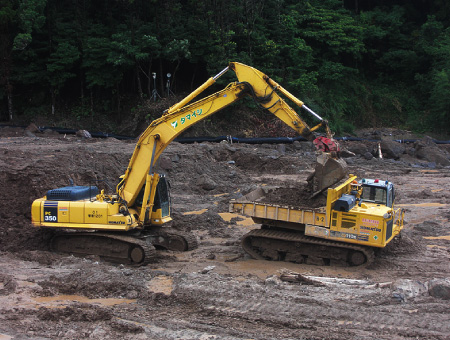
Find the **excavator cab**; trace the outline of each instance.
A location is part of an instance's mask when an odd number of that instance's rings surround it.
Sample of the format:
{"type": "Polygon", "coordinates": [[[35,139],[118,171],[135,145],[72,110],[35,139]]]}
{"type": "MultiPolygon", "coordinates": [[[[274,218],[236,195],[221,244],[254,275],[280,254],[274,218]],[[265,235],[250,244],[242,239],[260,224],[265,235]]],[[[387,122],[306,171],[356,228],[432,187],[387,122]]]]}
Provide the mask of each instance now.
{"type": "MultiPolygon", "coordinates": [[[[171,220],[170,213],[170,187],[169,182],[165,176],[160,174],[154,197],[153,206],[151,213],[146,214],[145,224],[156,225],[161,225],[171,220]]],[[[143,186],[140,192],[135,201],[135,206],[140,207],[143,203],[143,198],[145,187],[143,186]]]]}
{"type": "Polygon", "coordinates": [[[162,218],[165,217],[170,216],[170,185],[168,181],[165,176],[160,176],[156,191],[154,202],[152,217],[153,220],[158,217],[162,218]],[[159,216],[155,216],[153,219],[154,214],[159,216]]]}
{"type": "Polygon", "coordinates": [[[392,208],[395,197],[394,192],[394,188],[392,183],[388,181],[381,181],[377,179],[373,180],[369,179],[362,179],[362,188],[361,201],[366,202],[385,205],[392,208]]]}

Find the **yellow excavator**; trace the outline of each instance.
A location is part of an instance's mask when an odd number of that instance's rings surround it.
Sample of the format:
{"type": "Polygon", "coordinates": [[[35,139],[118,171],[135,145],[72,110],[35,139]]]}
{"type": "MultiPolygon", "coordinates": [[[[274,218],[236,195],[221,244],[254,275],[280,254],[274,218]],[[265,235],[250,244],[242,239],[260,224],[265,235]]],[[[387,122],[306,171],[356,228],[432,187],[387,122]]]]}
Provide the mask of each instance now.
{"type": "Polygon", "coordinates": [[[307,107],[298,99],[265,74],[249,66],[232,61],[223,71],[211,78],[185,98],[164,112],[162,116],[152,122],[140,136],[128,166],[118,185],[114,194],[105,194],[103,190],[99,193],[96,186],[70,186],[49,190],[45,196],[34,201],[32,205],[32,224],[37,227],[63,230],[51,240],[51,247],[54,251],[72,253],[82,255],[97,255],[107,259],[135,264],[146,264],[155,256],[155,247],[178,251],[185,251],[197,248],[197,241],[193,235],[179,231],[167,226],[171,220],[169,188],[166,178],[155,171],[155,165],[164,149],[179,135],[193,125],[246,96],[251,96],[259,105],[272,113],[305,138],[314,142],[318,149],[322,151],[320,163],[312,182],[314,192],[320,192],[348,175],[345,162],[336,157],[339,148],[332,138],[327,122],[307,107]],[[234,70],[239,81],[231,83],[220,91],[192,103],[193,99],[210,86],[228,70],[234,70]],[[280,94],[307,111],[320,121],[311,129],[288,104],[281,98],[280,94]],[[325,128],[328,137],[317,137],[314,132],[321,127],[325,128]]]}

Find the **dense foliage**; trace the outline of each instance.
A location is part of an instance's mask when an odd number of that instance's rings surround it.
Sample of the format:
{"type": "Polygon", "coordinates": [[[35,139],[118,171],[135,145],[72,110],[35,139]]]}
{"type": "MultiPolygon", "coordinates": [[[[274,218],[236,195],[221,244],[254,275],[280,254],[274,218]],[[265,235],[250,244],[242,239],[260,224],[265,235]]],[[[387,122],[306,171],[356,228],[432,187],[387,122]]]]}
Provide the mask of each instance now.
{"type": "Polygon", "coordinates": [[[309,0],[77,0],[0,0],[0,117],[3,121],[39,115],[73,116],[81,118],[108,112],[113,120],[120,122],[131,109],[124,103],[149,101],[155,88],[162,97],[168,94],[166,73],[171,73],[170,83],[172,92],[187,93],[226,66],[229,61],[238,61],[255,67],[266,73],[331,121],[336,131],[349,131],[355,126],[397,126],[423,131],[431,130],[450,132],[450,2],[443,0],[428,2],[416,0],[373,1],[309,0]]]}

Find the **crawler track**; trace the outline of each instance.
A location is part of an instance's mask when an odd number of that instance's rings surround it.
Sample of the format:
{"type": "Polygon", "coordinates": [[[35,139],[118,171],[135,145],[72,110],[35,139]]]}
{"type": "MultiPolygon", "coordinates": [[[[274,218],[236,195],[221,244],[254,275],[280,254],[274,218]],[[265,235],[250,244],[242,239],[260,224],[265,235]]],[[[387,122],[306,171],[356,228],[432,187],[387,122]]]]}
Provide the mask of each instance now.
{"type": "Polygon", "coordinates": [[[257,229],[245,234],[242,240],[242,245],[245,251],[254,258],[267,260],[284,261],[317,265],[349,266],[366,265],[372,262],[374,258],[374,253],[372,249],[365,247],[333,241],[314,238],[298,233],[278,230],[257,229]]]}
{"type": "Polygon", "coordinates": [[[76,233],[61,233],[54,236],[51,241],[51,250],[58,252],[70,253],[83,256],[90,255],[97,255],[108,260],[128,263],[136,265],[144,265],[150,262],[156,255],[155,247],[151,243],[137,237],[124,235],[119,235],[111,233],[76,233]]]}
{"type": "Polygon", "coordinates": [[[99,256],[107,260],[115,262],[127,263],[135,265],[147,265],[156,255],[156,247],[174,251],[188,251],[198,248],[198,243],[194,235],[171,228],[155,228],[151,230],[127,235],[121,235],[116,233],[84,232],[69,232],[56,234],[52,239],[50,244],[51,250],[58,252],[69,253],[82,256],[95,255],[99,256]]]}
{"type": "Polygon", "coordinates": [[[169,250],[178,251],[189,251],[198,248],[198,243],[196,238],[193,234],[177,230],[173,228],[167,227],[162,227],[164,228],[155,229],[148,234],[152,238],[152,242],[155,246],[159,246],[169,250]]]}

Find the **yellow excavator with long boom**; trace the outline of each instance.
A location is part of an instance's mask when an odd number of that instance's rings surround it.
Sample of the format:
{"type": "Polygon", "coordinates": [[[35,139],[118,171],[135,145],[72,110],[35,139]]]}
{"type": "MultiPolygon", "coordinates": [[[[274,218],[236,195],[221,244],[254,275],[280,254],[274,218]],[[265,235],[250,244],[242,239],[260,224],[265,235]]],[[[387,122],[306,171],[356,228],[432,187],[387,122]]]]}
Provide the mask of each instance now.
{"type": "Polygon", "coordinates": [[[197,248],[197,241],[193,235],[179,231],[167,226],[171,220],[169,189],[166,177],[154,171],[156,164],[163,151],[174,139],[193,125],[246,96],[251,96],[259,105],[272,113],[302,136],[311,141],[323,152],[313,183],[315,192],[320,192],[347,176],[347,169],[344,161],[336,157],[338,146],[333,140],[327,122],[307,107],[298,99],[265,74],[249,66],[232,61],[223,71],[211,78],[185,98],[164,112],[162,116],[151,123],[139,138],[128,166],[118,185],[114,194],[105,194],[103,190],[99,193],[96,186],[70,186],[49,190],[45,196],[34,201],[32,205],[32,222],[35,227],[59,229],[64,231],[55,235],[51,242],[51,247],[54,251],[72,253],[82,255],[97,255],[107,259],[135,264],[146,264],[155,256],[155,247],[178,251],[185,251],[197,248]],[[228,70],[234,70],[239,81],[231,83],[222,90],[190,104],[193,99],[210,86],[228,70]],[[296,105],[306,110],[320,121],[316,126],[310,128],[279,94],[283,95],[296,105]],[[321,127],[325,127],[328,138],[317,137],[314,132],[321,127]]]}

